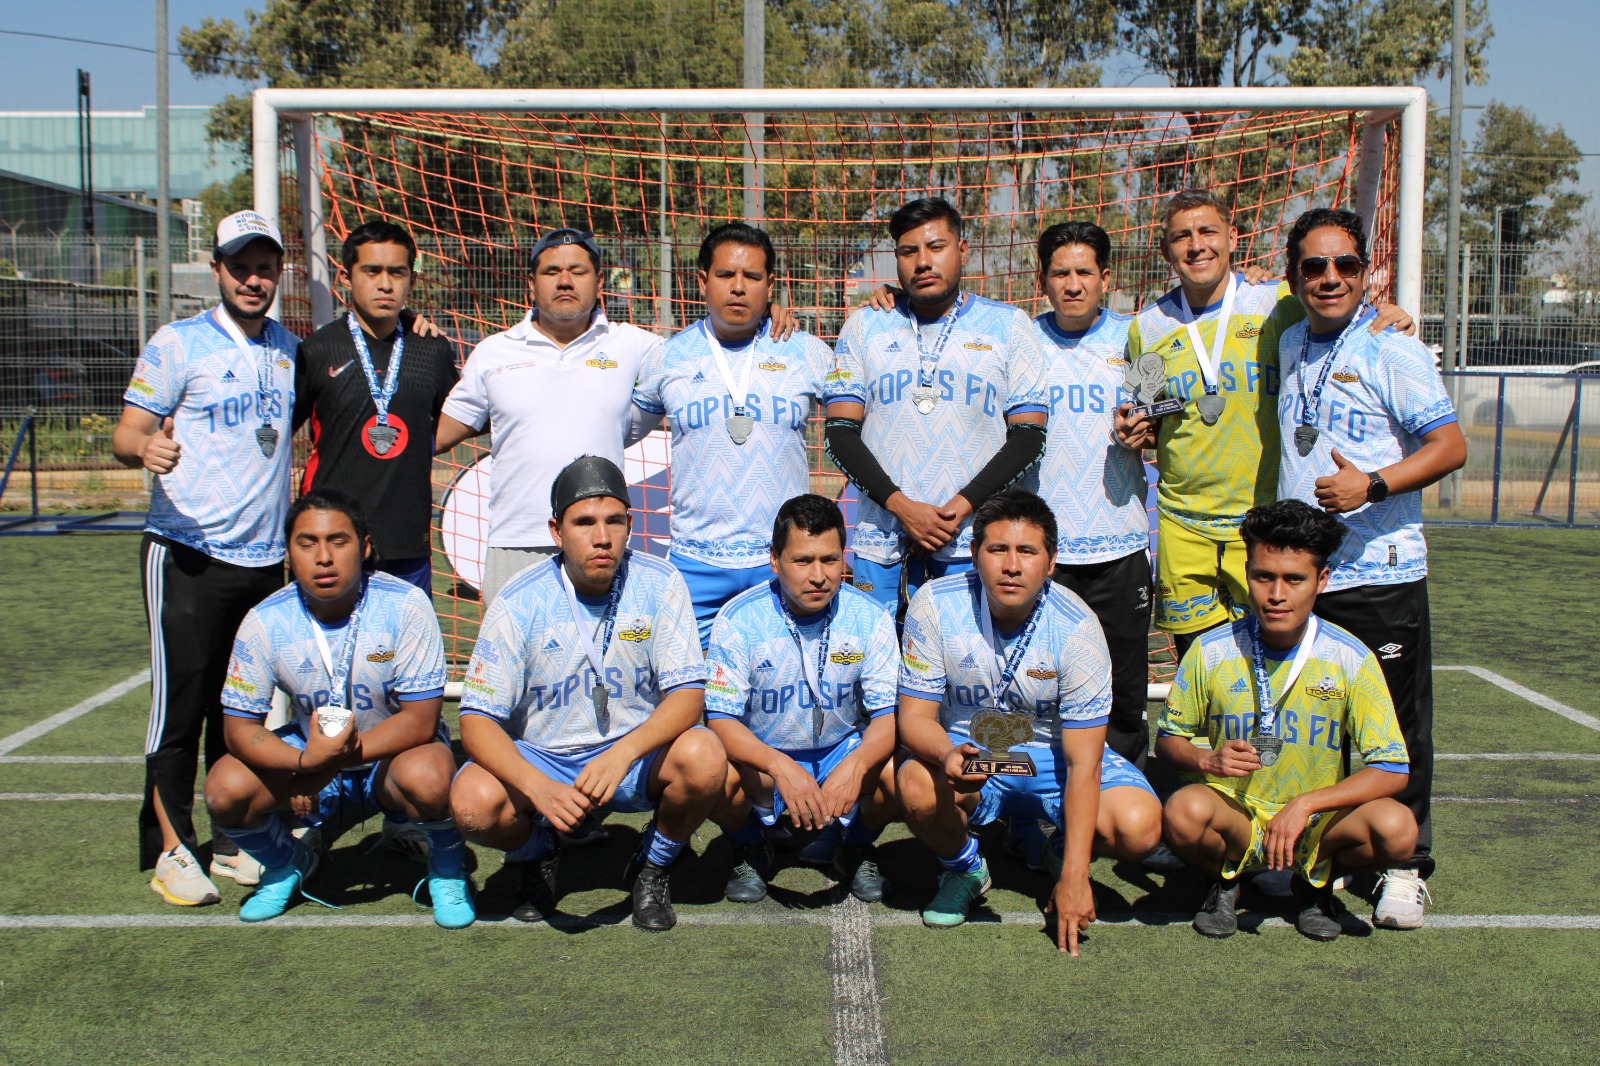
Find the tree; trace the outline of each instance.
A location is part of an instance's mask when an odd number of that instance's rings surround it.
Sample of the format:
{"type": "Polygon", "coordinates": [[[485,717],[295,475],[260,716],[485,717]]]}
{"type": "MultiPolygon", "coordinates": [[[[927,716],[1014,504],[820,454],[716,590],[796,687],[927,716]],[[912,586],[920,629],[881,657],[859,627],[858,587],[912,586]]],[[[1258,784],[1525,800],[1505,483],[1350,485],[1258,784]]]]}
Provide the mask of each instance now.
{"type": "Polygon", "coordinates": [[[1600,305],[1600,215],[1588,211],[1561,248],[1548,259],[1556,286],[1568,292],[1572,311],[1579,317],[1590,317],[1600,305]]]}

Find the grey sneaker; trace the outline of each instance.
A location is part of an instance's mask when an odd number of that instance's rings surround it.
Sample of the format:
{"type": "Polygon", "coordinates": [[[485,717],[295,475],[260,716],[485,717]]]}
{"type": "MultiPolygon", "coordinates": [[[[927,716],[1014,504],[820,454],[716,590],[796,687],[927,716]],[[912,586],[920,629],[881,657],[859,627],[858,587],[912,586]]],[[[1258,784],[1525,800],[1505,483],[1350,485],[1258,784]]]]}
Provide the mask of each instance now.
{"type": "Polygon", "coordinates": [[[767,878],[771,863],[771,853],[764,844],[749,846],[737,846],[733,848],[733,868],[725,889],[725,896],[728,901],[739,903],[753,903],[765,898],[768,892],[767,878]]]}
{"type": "Polygon", "coordinates": [[[848,882],[851,894],[860,901],[869,903],[882,901],[892,890],[892,885],[882,874],[876,862],[876,849],[873,845],[847,844],[842,846],[834,862],[833,869],[841,882],[848,882]]]}
{"type": "Polygon", "coordinates": [[[1178,856],[1163,842],[1157,844],[1156,848],[1144,857],[1141,861],[1141,865],[1145,870],[1157,873],[1168,874],[1180,872],[1186,868],[1185,861],[1178,856]]]}
{"type": "Polygon", "coordinates": [[[1240,888],[1239,878],[1230,880],[1216,879],[1209,884],[1204,902],[1192,923],[1195,930],[1205,936],[1220,939],[1233,935],[1238,930],[1237,905],[1240,888]]]}
{"type": "Polygon", "coordinates": [[[1311,939],[1325,942],[1337,939],[1343,930],[1337,917],[1345,910],[1334,894],[1331,884],[1319,889],[1296,876],[1293,886],[1296,912],[1295,927],[1303,935],[1311,939]]]}

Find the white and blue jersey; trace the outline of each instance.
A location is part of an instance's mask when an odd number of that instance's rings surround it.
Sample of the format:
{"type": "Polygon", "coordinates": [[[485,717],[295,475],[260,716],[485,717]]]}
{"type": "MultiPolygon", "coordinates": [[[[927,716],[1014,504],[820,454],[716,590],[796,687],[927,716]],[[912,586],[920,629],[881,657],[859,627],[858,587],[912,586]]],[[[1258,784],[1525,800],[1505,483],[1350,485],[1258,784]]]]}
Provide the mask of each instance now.
{"type": "Polygon", "coordinates": [[[510,736],[540,750],[564,756],[580,756],[617,740],[644,722],[668,692],[684,686],[703,687],[706,672],[688,592],[681,575],[664,560],[628,550],[617,578],[622,582],[610,641],[602,660],[608,696],[606,729],[601,730],[593,702],[595,675],[586,653],[586,638],[596,640],[611,598],[577,596],[583,616],[575,619],[557,568],[565,564],[559,554],[522,571],[505,585],[484,616],[463,685],[461,715],[478,714],[496,721],[510,736]]]}
{"type": "Polygon", "coordinates": [[[290,442],[294,404],[294,369],[299,340],[272,318],[243,351],[214,316],[226,314],[220,304],[205,313],[161,327],[143,349],[122,402],[174,421],[174,436],[183,451],[173,471],[153,478],[147,531],[231,564],[260,567],[281,561],[285,554],[284,521],[289,503],[292,454],[290,442]],[[265,423],[278,432],[272,456],[263,455],[256,434],[265,423]]]}
{"type": "MultiPolygon", "coordinates": [[[[825,384],[825,402],[859,402],[866,407],[862,441],[908,499],[941,506],[969,483],[1005,443],[1008,415],[1048,411],[1048,388],[1036,331],[1025,313],[1012,306],[972,295],[964,295],[932,379],[940,398],[930,414],[920,414],[912,399],[921,366],[918,343],[903,300],[893,313],[861,308],[848,318],[836,344],[834,364],[825,384]]],[[[885,565],[899,564],[906,552],[906,539],[898,518],[866,498],[860,504],[851,546],[857,557],[885,565]]],[[[942,561],[970,559],[970,517],[957,536],[933,556],[942,561]]],[[[935,348],[943,322],[919,322],[924,347],[935,348]]],[[[1017,484],[1032,489],[1038,484],[1032,471],[1017,484]]]]}
{"type": "MultiPolygon", "coordinates": [[[[1075,594],[1060,585],[1050,584],[1030,642],[1003,697],[1004,710],[1032,714],[1035,734],[1030,744],[1061,750],[1059,730],[1106,725],[1111,710],[1111,669],[1106,643],[1096,616],[1075,594]]],[[[938,578],[922,587],[910,603],[905,620],[899,687],[902,694],[940,702],[940,724],[951,734],[970,740],[972,717],[995,706],[993,689],[998,679],[994,653],[985,640],[979,615],[981,587],[976,571],[938,578]]],[[[1005,656],[1028,627],[1009,633],[995,632],[1005,656]]]]}
{"type": "Polygon", "coordinates": [[[1140,454],[1118,446],[1111,436],[1117,406],[1130,398],[1123,389],[1127,365],[1126,344],[1131,317],[1102,309],[1095,323],[1085,331],[1063,331],[1051,311],[1034,319],[1045,361],[1049,391],[1049,419],[1046,449],[1039,470],[1040,493],[1052,509],[1058,524],[1057,563],[1066,565],[1113,561],[1149,547],[1149,528],[1145,502],[1147,482],[1140,454]]]}
{"type": "Polygon", "coordinates": [[[781,588],[777,579],[747,590],[730,600],[714,621],[707,665],[706,718],[736,718],[763,743],[785,753],[829,748],[861,732],[869,719],[895,710],[899,654],[893,619],[872,597],[845,583],[828,609],[795,621],[804,651],[785,622],[781,588]],[[802,653],[815,665],[826,628],[827,654],[818,678],[822,692],[823,728],[818,734],[813,717],[817,702],[808,683],[802,653]]]}
{"type": "Polygon", "coordinates": [[[366,732],[399,711],[401,703],[441,697],[446,679],[443,645],[437,618],[429,598],[416,587],[387,573],[366,574],[346,692],[335,700],[330,675],[312,627],[320,627],[337,671],[351,622],[348,618],[333,626],[322,625],[305,607],[298,585],[291,584],[273,593],[247,613],[236,636],[221,699],[225,714],[264,721],[271,712],[274,685],[289,694],[294,722],[303,736],[309,734],[312,712],[333,702],[353,710],[357,733],[366,732]]]}
{"type": "MultiPolygon", "coordinates": [[[[1278,407],[1284,443],[1280,461],[1279,491],[1282,498],[1297,498],[1316,507],[1315,480],[1337,472],[1330,453],[1335,448],[1361,471],[1374,471],[1393,464],[1418,450],[1421,436],[1458,419],[1429,350],[1416,340],[1389,328],[1375,338],[1363,324],[1349,331],[1341,349],[1333,355],[1337,335],[1318,337],[1302,321],[1285,330],[1279,344],[1283,378],[1278,407]],[[1326,369],[1320,400],[1312,405],[1319,436],[1307,457],[1299,456],[1292,434],[1326,369]]],[[[1420,580],[1427,575],[1426,547],[1422,530],[1422,493],[1409,491],[1337,516],[1348,531],[1344,542],[1331,559],[1327,593],[1365,585],[1401,584],[1420,580]]]]}
{"type": "Polygon", "coordinates": [[[780,343],[769,336],[769,321],[751,341],[721,343],[734,378],[748,381],[743,406],[755,425],[745,444],[735,444],[725,425],[736,407],[717,365],[708,334],[711,322],[703,318],[646,357],[632,399],[641,410],[664,417],[671,434],[670,494],[672,553],[723,569],[766,565],[772,526],[779,507],[789,499],[811,491],[805,429],[833,355],[823,340],[799,331],[780,343]]]}

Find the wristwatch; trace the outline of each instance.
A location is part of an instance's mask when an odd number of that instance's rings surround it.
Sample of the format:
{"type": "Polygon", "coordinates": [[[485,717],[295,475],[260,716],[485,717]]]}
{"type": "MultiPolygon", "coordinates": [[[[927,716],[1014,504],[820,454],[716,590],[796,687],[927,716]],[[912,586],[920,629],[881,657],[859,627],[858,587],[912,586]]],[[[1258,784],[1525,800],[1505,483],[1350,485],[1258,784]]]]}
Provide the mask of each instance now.
{"type": "Polygon", "coordinates": [[[1369,487],[1367,493],[1367,501],[1374,504],[1383,502],[1389,496],[1389,487],[1380,474],[1375,471],[1368,474],[1369,480],[1369,487]]]}

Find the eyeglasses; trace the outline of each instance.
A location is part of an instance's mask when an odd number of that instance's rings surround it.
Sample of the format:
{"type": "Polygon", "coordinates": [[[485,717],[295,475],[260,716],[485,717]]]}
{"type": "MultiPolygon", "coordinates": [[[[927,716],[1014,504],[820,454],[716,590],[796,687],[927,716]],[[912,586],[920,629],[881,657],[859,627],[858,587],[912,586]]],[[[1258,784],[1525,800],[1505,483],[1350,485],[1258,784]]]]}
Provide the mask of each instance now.
{"type": "Polygon", "coordinates": [[[1299,272],[1303,280],[1315,280],[1323,276],[1329,263],[1332,263],[1340,277],[1348,280],[1358,277],[1366,264],[1365,259],[1353,254],[1344,254],[1331,258],[1319,256],[1302,258],[1299,262],[1299,272]]]}

